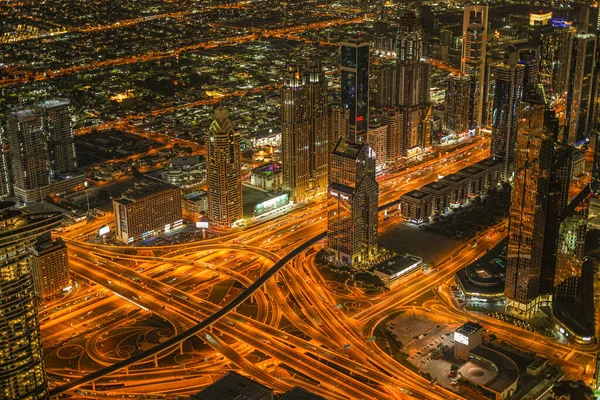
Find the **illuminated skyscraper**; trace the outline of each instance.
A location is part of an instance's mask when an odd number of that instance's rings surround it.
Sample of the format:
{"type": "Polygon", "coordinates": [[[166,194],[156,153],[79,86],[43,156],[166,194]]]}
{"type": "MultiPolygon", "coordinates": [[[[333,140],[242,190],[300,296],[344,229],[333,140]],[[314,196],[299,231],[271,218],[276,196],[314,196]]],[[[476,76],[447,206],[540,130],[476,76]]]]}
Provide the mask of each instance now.
{"type": "Polygon", "coordinates": [[[331,152],[337,143],[340,138],[347,138],[348,133],[348,110],[339,104],[334,104],[329,106],[328,128],[329,132],[328,135],[328,139],[329,153],[331,152]]]}
{"type": "Polygon", "coordinates": [[[541,269],[546,221],[546,210],[548,198],[550,173],[553,155],[553,142],[544,122],[546,103],[543,86],[539,84],[535,93],[528,94],[522,103],[520,109],[515,159],[515,172],[511,200],[509,219],[509,235],[505,290],[507,301],[506,310],[523,318],[530,318],[539,303],[541,269]]]}
{"type": "Polygon", "coordinates": [[[0,198],[12,195],[12,179],[10,159],[9,149],[9,145],[7,140],[2,126],[0,126],[0,198]]]}
{"type": "Polygon", "coordinates": [[[488,5],[472,5],[465,7],[463,19],[463,37],[461,63],[461,72],[465,73],[471,77],[470,116],[470,129],[476,129],[481,125],[482,121],[484,76],[485,72],[486,50],[488,23],[488,5]]]}
{"type": "Polygon", "coordinates": [[[378,244],[377,240],[378,218],[378,184],[375,178],[376,156],[372,149],[365,143],[352,143],[340,138],[332,153],[330,159],[328,229],[327,234],[329,247],[335,254],[336,259],[340,262],[352,265],[367,259],[377,252],[378,244]]]}
{"type": "Polygon", "coordinates": [[[32,267],[32,275],[34,290],[36,297],[42,299],[49,299],[57,297],[67,289],[70,285],[70,280],[67,249],[66,245],[62,239],[58,238],[53,241],[49,233],[39,238],[32,249],[33,260],[32,267]]]}
{"type": "Polygon", "coordinates": [[[320,63],[311,63],[304,70],[299,66],[292,66],[284,78],[284,83],[281,91],[282,97],[282,153],[283,175],[283,190],[289,192],[293,201],[300,202],[324,193],[327,188],[327,176],[328,142],[330,134],[339,134],[338,130],[343,129],[343,113],[341,109],[334,126],[328,126],[327,83],[320,63]]]}
{"type": "Polygon", "coordinates": [[[591,129],[593,124],[590,117],[593,108],[592,99],[592,93],[595,62],[596,44],[596,35],[589,33],[578,33],[574,36],[567,90],[565,131],[563,137],[563,143],[576,146],[583,144],[589,138],[591,129]]]}
{"type": "Polygon", "coordinates": [[[392,155],[398,154],[404,157],[409,156],[412,149],[429,147],[430,125],[427,119],[430,108],[429,74],[430,65],[422,60],[422,32],[419,18],[414,10],[404,9],[400,11],[398,30],[396,71],[396,100],[395,104],[400,114],[400,134],[402,138],[402,148],[394,151],[392,155]]]}
{"type": "Polygon", "coordinates": [[[242,188],[240,150],[240,134],[236,130],[225,109],[220,105],[215,111],[215,118],[209,128],[209,138],[207,156],[207,175],[208,185],[209,221],[220,226],[230,226],[243,218],[242,188]]]}
{"type": "Polygon", "coordinates": [[[44,127],[43,116],[41,113],[31,110],[24,110],[7,114],[7,137],[10,148],[10,156],[12,167],[14,190],[17,196],[30,190],[49,185],[51,181],[51,174],[50,163],[48,155],[48,144],[44,127]]]}
{"type": "Polygon", "coordinates": [[[77,170],[78,165],[75,147],[75,139],[71,124],[70,102],[63,100],[48,100],[40,103],[34,108],[43,115],[44,128],[48,143],[48,153],[52,175],[58,177],[75,173],[77,170]]]}
{"type": "Polygon", "coordinates": [[[0,270],[2,278],[0,282],[0,355],[0,397],[4,399],[35,400],[48,399],[48,389],[43,359],[43,351],[40,335],[31,276],[31,265],[32,261],[30,250],[38,236],[60,225],[62,215],[58,213],[38,214],[26,214],[19,210],[10,208],[14,203],[0,203],[0,270]]]}
{"type": "Polygon", "coordinates": [[[341,50],[342,54],[341,98],[342,104],[348,111],[349,115],[348,134],[348,139],[353,142],[365,142],[368,128],[369,116],[369,63],[370,65],[369,42],[359,37],[353,37],[342,42],[341,50]]]}
{"type": "Polygon", "coordinates": [[[523,83],[525,72],[525,67],[519,63],[517,52],[510,46],[505,55],[505,59],[504,63],[494,67],[494,80],[495,78],[492,124],[492,138],[490,152],[491,157],[504,163],[502,174],[503,180],[507,180],[512,176],[515,154],[515,147],[517,139],[518,114],[520,102],[523,94],[523,83]]]}
{"type": "Polygon", "coordinates": [[[446,81],[447,84],[445,98],[446,107],[445,114],[445,129],[448,134],[455,135],[459,135],[468,131],[469,111],[470,78],[466,75],[458,73],[450,73],[446,81]]]}

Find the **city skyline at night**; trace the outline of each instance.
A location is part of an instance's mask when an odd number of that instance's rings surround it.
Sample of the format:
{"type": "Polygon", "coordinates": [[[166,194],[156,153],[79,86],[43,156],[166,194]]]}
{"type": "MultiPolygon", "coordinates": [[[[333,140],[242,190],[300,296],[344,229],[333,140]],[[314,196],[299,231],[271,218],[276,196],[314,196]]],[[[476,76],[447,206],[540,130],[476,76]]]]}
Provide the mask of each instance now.
{"type": "Polygon", "coordinates": [[[328,399],[540,400],[600,398],[600,198],[597,191],[600,178],[600,14],[597,3],[559,0],[464,2],[329,0],[285,1],[253,0],[94,2],[51,0],[0,3],[0,362],[0,399],[328,399]]]}

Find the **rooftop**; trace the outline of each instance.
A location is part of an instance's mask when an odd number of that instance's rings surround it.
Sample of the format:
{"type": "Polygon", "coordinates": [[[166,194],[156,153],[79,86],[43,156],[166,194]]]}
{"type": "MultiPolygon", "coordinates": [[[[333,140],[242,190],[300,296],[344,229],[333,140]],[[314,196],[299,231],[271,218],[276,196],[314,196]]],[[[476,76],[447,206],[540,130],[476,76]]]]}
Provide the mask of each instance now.
{"type": "Polygon", "coordinates": [[[333,151],[332,154],[338,155],[347,158],[352,159],[356,159],[363,145],[364,144],[352,143],[342,138],[338,142],[333,151]]]}
{"type": "Polygon", "coordinates": [[[48,100],[45,100],[39,103],[37,106],[48,109],[51,108],[61,107],[66,106],[70,106],[70,101],[69,101],[65,99],[52,99],[48,100]]]}
{"type": "Polygon", "coordinates": [[[495,159],[488,158],[477,163],[474,165],[480,165],[487,169],[488,168],[489,168],[502,165],[502,162],[498,160],[493,160],[495,159]]]}
{"type": "Polygon", "coordinates": [[[413,190],[403,195],[402,197],[407,197],[419,200],[425,198],[432,195],[428,194],[430,193],[426,193],[419,190],[413,190]]]}
{"type": "Polygon", "coordinates": [[[422,258],[412,255],[398,255],[386,261],[382,262],[378,264],[373,267],[373,271],[377,270],[377,271],[385,274],[391,276],[402,275],[403,273],[413,269],[419,266],[422,262],[422,258]]]}
{"type": "Polygon", "coordinates": [[[257,167],[251,170],[252,174],[267,176],[273,175],[274,174],[278,174],[282,172],[282,164],[280,163],[274,162],[269,164],[257,167]]]}
{"type": "Polygon", "coordinates": [[[493,363],[497,369],[497,374],[495,377],[485,384],[486,387],[498,393],[502,393],[517,381],[519,377],[519,370],[516,364],[512,359],[505,355],[489,348],[484,346],[478,346],[470,351],[471,353],[493,363]]]}
{"type": "Polygon", "coordinates": [[[435,191],[435,192],[444,190],[448,188],[449,186],[441,182],[437,181],[436,182],[432,182],[428,184],[421,187],[420,190],[422,191],[424,190],[435,191]]]}
{"type": "Polygon", "coordinates": [[[441,181],[446,180],[455,183],[459,183],[466,180],[467,178],[467,177],[455,174],[450,174],[441,179],[443,180],[441,181]]]}
{"type": "Polygon", "coordinates": [[[300,387],[296,386],[287,392],[278,399],[281,400],[325,400],[325,398],[312,393],[300,387]]]}
{"type": "Polygon", "coordinates": [[[117,200],[120,203],[126,204],[130,202],[144,198],[151,195],[175,188],[177,187],[168,183],[146,176],[140,181],[136,182],[135,186],[126,191],[123,195],[122,198],[117,200]]]}
{"type": "Polygon", "coordinates": [[[470,166],[464,168],[457,172],[460,174],[471,175],[476,175],[485,171],[481,168],[476,166],[470,166]]]}
{"type": "Polygon", "coordinates": [[[479,330],[482,329],[482,326],[478,324],[470,322],[466,322],[466,323],[457,329],[456,332],[457,332],[466,336],[470,336],[479,330]]]}

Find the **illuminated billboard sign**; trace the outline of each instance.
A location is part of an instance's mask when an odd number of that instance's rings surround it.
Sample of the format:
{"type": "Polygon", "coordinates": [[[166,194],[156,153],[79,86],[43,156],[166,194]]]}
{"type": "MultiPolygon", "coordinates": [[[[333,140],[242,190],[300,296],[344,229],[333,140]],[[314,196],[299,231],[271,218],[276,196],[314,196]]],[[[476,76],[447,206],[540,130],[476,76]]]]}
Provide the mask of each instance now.
{"type": "Polygon", "coordinates": [[[254,208],[254,215],[257,216],[276,209],[286,205],[289,203],[289,194],[284,194],[279,196],[258,204],[254,208]]]}
{"type": "Polygon", "coordinates": [[[469,338],[465,335],[455,331],[454,336],[454,340],[456,343],[460,343],[468,346],[469,342],[469,338]]]}
{"type": "Polygon", "coordinates": [[[104,225],[106,226],[102,226],[98,231],[98,234],[99,236],[103,236],[109,233],[110,232],[110,228],[109,225],[104,225]]]}

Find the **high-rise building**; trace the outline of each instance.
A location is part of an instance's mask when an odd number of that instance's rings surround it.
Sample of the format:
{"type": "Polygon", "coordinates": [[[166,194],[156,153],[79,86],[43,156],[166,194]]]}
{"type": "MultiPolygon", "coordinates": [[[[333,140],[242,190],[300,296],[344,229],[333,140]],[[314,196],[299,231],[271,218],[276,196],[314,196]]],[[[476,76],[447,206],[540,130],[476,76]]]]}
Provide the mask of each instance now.
{"type": "Polygon", "coordinates": [[[382,109],[386,107],[394,106],[396,102],[396,81],[397,83],[396,76],[397,71],[396,68],[396,60],[389,57],[381,57],[375,66],[377,70],[377,93],[375,101],[376,107],[382,109]]]}
{"type": "Polygon", "coordinates": [[[447,134],[458,136],[468,131],[469,112],[470,79],[467,75],[460,73],[452,73],[448,75],[445,98],[446,107],[445,114],[445,130],[447,134]]]}
{"type": "Polygon", "coordinates": [[[567,298],[575,298],[579,286],[578,281],[582,274],[584,259],[585,242],[589,207],[589,188],[586,187],[569,205],[560,223],[556,263],[556,269],[554,278],[555,293],[558,297],[567,298]]]}
{"type": "Polygon", "coordinates": [[[521,104],[515,158],[515,170],[509,217],[509,235],[505,290],[507,312],[515,314],[523,318],[529,318],[538,306],[539,302],[542,261],[550,173],[553,155],[553,142],[544,121],[545,110],[547,105],[542,85],[538,85],[535,92],[528,93],[521,104]]]}
{"type": "Polygon", "coordinates": [[[348,138],[348,110],[339,104],[333,104],[329,106],[328,130],[329,130],[328,136],[329,154],[331,152],[337,143],[340,138],[348,138]]]}
{"type": "Polygon", "coordinates": [[[371,122],[369,128],[367,144],[372,148],[375,153],[376,157],[376,166],[377,170],[382,170],[385,166],[387,159],[387,139],[388,129],[387,125],[381,123],[379,120],[376,119],[371,122]]]}
{"type": "Polygon", "coordinates": [[[593,124],[590,117],[593,106],[592,92],[595,62],[596,44],[596,35],[589,33],[578,33],[574,36],[567,90],[565,131],[563,137],[563,143],[576,146],[582,145],[589,138],[591,128],[593,124]]]}
{"type": "Polygon", "coordinates": [[[482,120],[485,66],[488,23],[488,5],[472,5],[465,7],[463,19],[463,35],[461,65],[461,72],[465,73],[471,77],[470,116],[470,129],[476,129],[481,126],[482,120]]]}
{"type": "Polygon", "coordinates": [[[327,82],[320,63],[311,63],[304,70],[299,66],[292,66],[284,78],[284,83],[281,91],[282,95],[282,153],[283,175],[283,190],[289,192],[293,201],[301,202],[324,193],[327,188],[327,176],[328,142],[330,134],[338,134],[342,126],[342,110],[334,110],[340,111],[334,125],[328,127],[327,108],[327,82]]]}
{"type": "Polygon", "coordinates": [[[509,46],[505,55],[505,59],[503,63],[494,67],[494,94],[492,124],[492,137],[490,151],[490,155],[495,159],[502,161],[504,165],[502,173],[503,180],[509,180],[513,172],[515,154],[515,149],[517,138],[517,130],[519,118],[518,114],[520,103],[523,93],[523,83],[525,72],[525,67],[519,63],[517,51],[509,46]]]}
{"type": "Polygon", "coordinates": [[[14,203],[4,202],[0,204],[0,270],[2,278],[0,282],[0,354],[4,355],[0,359],[0,397],[4,399],[37,400],[47,399],[49,395],[43,359],[43,352],[35,303],[34,289],[31,278],[31,256],[30,249],[37,237],[59,226],[62,218],[61,213],[27,214],[20,210],[10,208],[14,203]]]}
{"type": "Polygon", "coordinates": [[[429,81],[430,65],[422,60],[422,32],[419,18],[414,10],[404,9],[400,11],[398,30],[396,61],[396,100],[395,104],[400,114],[400,134],[402,138],[402,148],[393,152],[405,157],[430,145],[430,131],[431,127],[427,117],[430,112],[430,100],[429,81]]]}
{"type": "Polygon", "coordinates": [[[209,210],[208,217],[210,222],[219,226],[229,227],[243,218],[242,186],[240,150],[240,133],[235,130],[233,123],[229,117],[227,111],[220,105],[215,111],[215,118],[209,127],[209,139],[207,155],[207,171],[209,210]]]}
{"type": "Polygon", "coordinates": [[[336,259],[340,262],[353,265],[369,258],[377,252],[378,244],[378,184],[375,178],[376,156],[372,149],[365,143],[353,143],[341,138],[332,152],[330,160],[328,226],[327,233],[329,249],[334,252],[336,259]]]}
{"type": "Polygon", "coordinates": [[[178,187],[150,177],[146,177],[124,193],[121,198],[113,199],[113,208],[117,238],[126,244],[149,238],[176,228],[182,224],[182,205],[181,192],[178,187]]]}
{"type": "Polygon", "coordinates": [[[369,66],[370,62],[369,46],[369,42],[360,37],[353,37],[342,42],[341,49],[342,58],[341,69],[341,98],[342,104],[348,111],[348,139],[353,142],[365,142],[368,128],[369,118],[369,66]]]}
{"type": "Polygon", "coordinates": [[[43,115],[44,129],[46,133],[51,172],[53,176],[59,177],[77,172],[78,165],[75,147],[75,140],[71,122],[70,102],[65,100],[47,100],[36,105],[35,109],[43,115]]]}
{"type": "Polygon", "coordinates": [[[0,198],[6,197],[12,195],[12,177],[10,159],[9,149],[9,145],[5,134],[2,126],[0,126],[0,198]]]}
{"type": "Polygon", "coordinates": [[[48,100],[35,105],[30,109],[26,109],[7,113],[6,137],[10,150],[10,158],[14,194],[26,203],[38,201],[52,193],[68,191],[85,182],[85,176],[77,171],[77,159],[74,136],[71,124],[70,103],[65,100],[48,100]]]}
{"type": "Polygon", "coordinates": [[[397,161],[402,158],[402,154],[405,152],[401,126],[402,128],[402,113],[395,108],[388,108],[383,112],[382,119],[382,123],[387,126],[386,151],[386,155],[387,161],[392,163],[397,161]]]}
{"type": "Polygon", "coordinates": [[[518,63],[524,66],[524,73],[523,86],[527,88],[536,85],[539,81],[540,48],[536,43],[521,43],[516,45],[510,46],[518,55],[518,63]]]}
{"type": "Polygon", "coordinates": [[[568,201],[572,167],[573,147],[562,145],[555,145],[552,167],[549,180],[549,191],[546,212],[546,221],[545,228],[540,287],[540,293],[544,295],[553,294],[554,288],[560,222],[568,205],[568,201]]]}
{"type": "Polygon", "coordinates": [[[51,174],[50,163],[48,155],[48,144],[44,125],[43,116],[40,112],[31,110],[22,110],[7,114],[7,137],[10,148],[10,155],[12,167],[14,190],[17,197],[22,192],[40,187],[49,185],[51,181],[51,174]]]}
{"type": "Polygon", "coordinates": [[[45,300],[55,298],[69,288],[70,282],[68,258],[66,245],[63,240],[59,238],[53,241],[49,233],[38,238],[32,249],[33,262],[32,263],[32,276],[35,294],[37,298],[45,300]]]}

